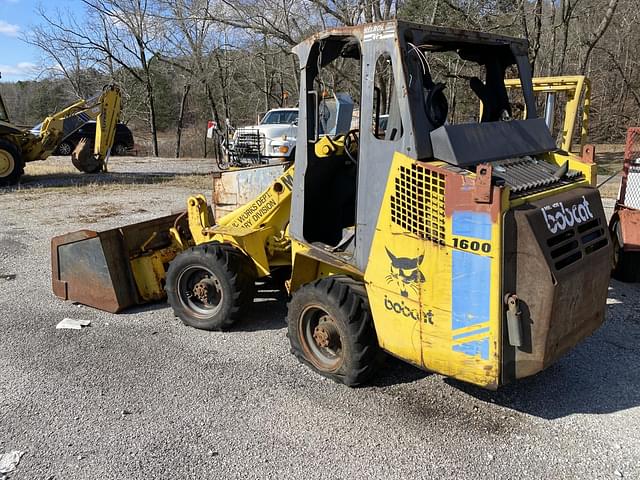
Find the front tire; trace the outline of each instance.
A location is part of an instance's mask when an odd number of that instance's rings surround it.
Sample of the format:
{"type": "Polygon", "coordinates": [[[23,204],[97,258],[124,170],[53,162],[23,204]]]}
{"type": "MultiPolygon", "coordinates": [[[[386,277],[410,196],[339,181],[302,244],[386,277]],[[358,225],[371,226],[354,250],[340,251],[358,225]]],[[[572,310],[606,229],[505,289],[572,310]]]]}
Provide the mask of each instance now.
{"type": "Polygon", "coordinates": [[[365,289],[363,284],[345,276],[333,276],[317,280],[302,287],[294,293],[289,305],[288,320],[288,334],[291,346],[291,351],[300,361],[319,373],[337,382],[352,386],[362,385],[370,379],[375,370],[378,346],[365,289]]]}
{"type": "Polygon", "coordinates": [[[185,325],[200,329],[214,331],[227,330],[241,318],[251,304],[255,293],[255,269],[251,260],[238,249],[228,244],[213,243],[193,247],[179,254],[170,264],[167,273],[165,290],[175,315],[181,319],[185,325]]]}
{"type": "Polygon", "coordinates": [[[7,186],[17,184],[24,172],[24,162],[17,147],[11,142],[4,140],[0,140],[0,186],[7,186]]]}

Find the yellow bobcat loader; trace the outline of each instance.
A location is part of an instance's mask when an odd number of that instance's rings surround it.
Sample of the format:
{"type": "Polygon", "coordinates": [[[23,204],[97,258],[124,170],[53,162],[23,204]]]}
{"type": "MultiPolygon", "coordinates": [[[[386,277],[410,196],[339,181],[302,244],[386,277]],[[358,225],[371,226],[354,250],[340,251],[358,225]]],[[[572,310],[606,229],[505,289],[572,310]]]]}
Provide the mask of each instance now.
{"type": "Polygon", "coordinates": [[[365,383],[375,371],[380,349],[419,367],[491,389],[543,370],[599,327],[603,320],[613,251],[599,194],[594,187],[596,165],[558,148],[543,119],[537,117],[526,41],[503,36],[394,21],[328,30],[313,36],[293,49],[300,61],[300,115],[295,163],[251,202],[215,220],[203,195],[190,196],[185,213],[102,232],[83,230],[52,239],[53,290],[57,296],[114,312],[166,296],[176,315],[188,326],[214,330],[231,328],[251,303],[256,279],[288,273],[286,285],[291,295],[288,314],[288,335],[293,354],[320,374],[351,386],[365,383]],[[526,109],[525,117],[517,120],[505,84],[506,71],[518,73],[526,109]],[[478,116],[477,100],[484,104],[478,116]]]}
{"type": "Polygon", "coordinates": [[[80,128],[89,121],[96,120],[96,135],[93,155],[89,150],[86,142],[81,142],[78,147],[72,154],[72,162],[78,170],[88,173],[94,173],[104,168],[115,136],[116,125],[120,114],[121,96],[119,88],[113,84],[104,88],[101,94],[86,100],[80,100],[60,111],[46,118],[37,126],[30,130],[25,130],[10,123],[7,111],[0,96],[0,187],[18,183],[24,171],[25,163],[37,160],[44,160],[54,152],[64,138],[80,128]]]}

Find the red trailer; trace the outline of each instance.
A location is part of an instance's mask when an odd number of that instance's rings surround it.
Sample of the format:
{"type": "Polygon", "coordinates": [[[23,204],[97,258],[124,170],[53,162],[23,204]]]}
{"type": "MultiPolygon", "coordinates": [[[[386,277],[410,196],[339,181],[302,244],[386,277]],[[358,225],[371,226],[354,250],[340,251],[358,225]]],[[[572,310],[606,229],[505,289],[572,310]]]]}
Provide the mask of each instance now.
{"type": "Polygon", "coordinates": [[[623,175],[615,208],[609,227],[615,247],[614,269],[613,277],[628,282],[635,282],[640,281],[640,127],[634,127],[628,129],[625,149],[623,175]]]}

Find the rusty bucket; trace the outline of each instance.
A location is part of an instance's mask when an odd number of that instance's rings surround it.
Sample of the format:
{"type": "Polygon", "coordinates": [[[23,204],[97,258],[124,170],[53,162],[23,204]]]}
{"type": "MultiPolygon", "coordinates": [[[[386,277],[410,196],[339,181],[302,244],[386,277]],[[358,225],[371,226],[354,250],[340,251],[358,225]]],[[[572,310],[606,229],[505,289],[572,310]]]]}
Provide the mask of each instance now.
{"type": "Polygon", "coordinates": [[[129,260],[143,250],[151,250],[162,248],[170,243],[169,230],[176,222],[181,214],[174,214],[148,221],[99,232],[91,230],[82,230],[51,238],[52,286],[54,294],[62,299],[76,302],[114,313],[135,305],[145,303],[137,290],[129,260]]]}

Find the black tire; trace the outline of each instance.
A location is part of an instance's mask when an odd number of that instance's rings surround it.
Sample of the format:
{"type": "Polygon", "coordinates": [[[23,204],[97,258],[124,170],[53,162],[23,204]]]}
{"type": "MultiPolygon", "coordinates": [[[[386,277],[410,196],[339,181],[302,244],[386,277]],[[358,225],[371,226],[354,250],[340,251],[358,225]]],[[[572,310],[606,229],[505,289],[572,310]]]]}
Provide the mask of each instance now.
{"type": "Polygon", "coordinates": [[[251,304],[255,293],[255,268],[251,260],[238,249],[228,244],[212,243],[191,248],[181,253],[170,263],[167,273],[165,289],[170,303],[176,316],[180,318],[184,324],[199,329],[216,331],[229,329],[235,322],[239,320],[251,304]]]}
{"type": "Polygon", "coordinates": [[[66,142],[62,142],[58,147],[56,151],[57,154],[62,156],[66,156],[70,155],[73,150],[73,146],[70,143],[66,142]]]}
{"type": "Polygon", "coordinates": [[[364,285],[348,277],[340,276],[331,276],[305,285],[295,292],[289,305],[288,316],[288,335],[291,346],[291,351],[300,361],[319,373],[337,382],[352,386],[362,385],[370,379],[376,367],[379,350],[364,285]]]}
{"type": "Polygon", "coordinates": [[[620,245],[617,233],[618,223],[617,219],[611,223],[610,232],[613,243],[613,247],[614,255],[612,276],[617,280],[628,283],[640,282],[640,252],[633,252],[625,251],[620,245]]]}
{"type": "Polygon", "coordinates": [[[118,143],[113,146],[113,151],[114,155],[119,156],[124,156],[126,155],[128,151],[127,147],[124,144],[118,143]]]}
{"type": "Polygon", "coordinates": [[[24,162],[17,147],[11,142],[4,140],[0,140],[0,186],[7,186],[17,184],[24,172],[24,162]]]}

